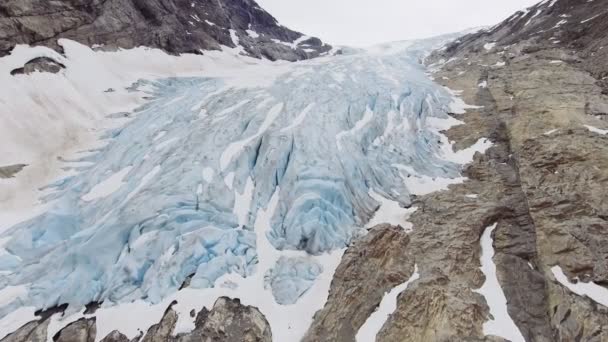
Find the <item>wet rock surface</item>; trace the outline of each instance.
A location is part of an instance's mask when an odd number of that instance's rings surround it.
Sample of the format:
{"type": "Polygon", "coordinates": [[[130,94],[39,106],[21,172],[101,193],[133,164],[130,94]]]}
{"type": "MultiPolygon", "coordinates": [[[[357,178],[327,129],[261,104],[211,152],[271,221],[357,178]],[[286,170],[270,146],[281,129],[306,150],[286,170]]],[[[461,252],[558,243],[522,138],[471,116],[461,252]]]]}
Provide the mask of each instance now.
{"type": "Polygon", "coordinates": [[[217,50],[222,45],[235,48],[235,41],[244,48],[244,53],[258,58],[263,57],[270,59],[299,60],[315,57],[332,49],[316,38],[308,37],[279,25],[275,19],[251,0],[77,0],[73,1],[19,0],[10,0],[0,3],[0,56],[7,55],[16,44],[45,45],[62,51],[57,42],[60,38],[72,39],[90,46],[101,46],[105,49],[130,48],[141,46],[160,48],[170,53],[199,53],[203,50],[217,50]]]}

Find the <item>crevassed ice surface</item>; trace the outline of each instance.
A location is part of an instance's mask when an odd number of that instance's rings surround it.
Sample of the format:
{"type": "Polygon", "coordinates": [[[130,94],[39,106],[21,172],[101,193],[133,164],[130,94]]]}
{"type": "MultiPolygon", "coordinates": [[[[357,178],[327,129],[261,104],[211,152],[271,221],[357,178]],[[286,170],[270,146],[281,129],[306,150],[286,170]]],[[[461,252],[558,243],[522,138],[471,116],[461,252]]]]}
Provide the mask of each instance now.
{"type": "Polygon", "coordinates": [[[275,267],[269,270],[265,276],[265,287],[270,287],[276,302],[283,305],[288,305],[295,304],[298,299],[311,287],[318,276],[323,272],[323,266],[313,260],[300,257],[290,258],[282,256],[277,261],[275,267]]]}
{"type": "MultiPolygon", "coordinates": [[[[252,221],[277,190],[281,196],[266,237],[277,250],[303,250],[315,255],[345,247],[377,210],[379,203],[370,196],[370,191],[406,206],[411,202],[398,165],[406,165],[418,174],[430,177],[457,177],[460,166],[442,159],[439,134],[425,123],[430,117],[445,118],[452,96],[428,79],[418,61],[427,44],[395,45],[293,64],[273,85],[256,88],[230,86],[221,79],[205,78],[168,79],[138,84],[150,89],[151,101],[133,113],[133,119],[122,128],[106,133],[107,145],[81,159],[93,164],[78,168],[77,174],[48,186],[55,191],[44,199],[52,206],[46,213],[14,227],[3,235],[5,253],[0,255],[0,288],[24,285],[28,293],[0,307],[0,317],[23,305],[45,308],[64,303],[77,307],[93,301],[123,302],[143,298],[155,303],[178,290],[189,276],[192,287],[211,287],[219,276],[232,272],[245,276],[253,274],[257,262],[256,239],[252,221]]],[[[294,302],[304,289],[297,284],[291,293],[282,294],[284,302],[294,302]]],[[[285,274],[278,264],[276,274],[285,274]]]]}

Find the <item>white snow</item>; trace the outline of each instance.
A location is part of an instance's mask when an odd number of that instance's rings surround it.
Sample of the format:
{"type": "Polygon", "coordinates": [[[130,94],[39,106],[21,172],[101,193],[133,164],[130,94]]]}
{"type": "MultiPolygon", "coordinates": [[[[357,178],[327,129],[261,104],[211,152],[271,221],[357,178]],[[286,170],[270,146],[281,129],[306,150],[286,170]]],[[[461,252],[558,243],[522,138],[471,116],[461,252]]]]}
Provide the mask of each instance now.
{"type": "Polygon", "coordinates": [[[476,194],[468,194],[464,196],[468,198],[474,199],[478,198],[478,195],[476,194]]]}
{"type": "Polygon", "coordinates": [[[249,177],[247,180],[244,191],[242,194],[235,190],[235,198],[233,212],[237,216],[238,220],[239,226],[243,227],[248,223],[247,220],[250,210],[252,200],[253,196],[254,185],[253,180],[249,177]]]}
{"type": "Polygon", "coordinates": [[[159,143],[155,148],[155,151],[159,151],[169,146],[178,141],[178,138],[176,137],[172,138],[171,138],[159,143]]]}
{"type": "Polygon", "coordinates": [[[600,129],[596,127],[589,125],[584,125],[588,130],[594,133],[595,133],[599,134],[604,135],[608,134],[608,130],[600,129]]]}
{"type": "Polygon", "coordinates": [[[581,20],[581,24],[583,24],[592,20],[600,16],[602,14],[598,14],[596,15],[582,21],[581,20]]]}
{"type": "Polygon", "coordinates": [[[264,121],[258,130],[258,132],[250,137],[242,140],[231,143],[225,150],[222,154],[220,160],[220,167],[222,171],[226,169],[232,160],[234,156],[238,155],[243,149],[247,145],[260,136],[269,128],[279,115],[283,108],[283,103],[279,103],[274,106],[269,112],[264,121]]]}
{"type": "Polygon", "coordinates": [[[339,151],[341,151],[343,147],[342,145],[342,141],[345,137],[354,135],[363,128],[369,123],[370,123],[372,119],[374,114],[372,110],[367,106],[363,116],[363,117],[355,123],[354,127],[348,130],[341,132],[336,135],[336,140],[337,146],[339,151]]]}
{"type": "Polygon", "coordinates": [[[371,228],[379,224],[387,223],[396,226],[402,226],[407,233],[412,230],[413,225],[409,222],[407,220],[411,214],[418,209],[414,207],[409,208],[402,208],[398,202],[388,199],[378,194],[374,191],[370,190],[369,195],[381,204],[370,221],[366,224],[365,228],[371,228]]]}
{"type": "Polygon", "coordinates": [[[229,172],[224,178],[224,182],[227,186],[228,188],[232,190],[234,181],[235,173],[233,172],[229,172]]]}
{"type": "Polygon", "coordinates": [[[167,132],[163,130],[163,131],[158,132],[158,134],[152,139],[155,141],[160,139],[164,136],[165,136],[167,132]]]}
{"type": "Polygon", "coordinates": [[[496,43],[494,42],[490,42],[492,43],[488,43],[484,44],[484,49],[487,51],[489,51],[493,49],[496,45],[496,43]]]}
{"type": "Polygon", "coordinates": [[[468,148],[457,151],[454,152],[452,146],[448,141],[447,137],[443,136],[441,138],[443,142],[442,146],[443,158],[450,161],[460,164],[467,164],[473,161],[474,156],[476,152],[482,153],[486,153],[484,152],[494,144],[488,139],[486,138],[481,138],[474,144],[468,148]]]}
{"type": "Polygon", "coordinates": [[[207,183],[211,183],[213,181],[214,175],[214,171],[212,168],[208,167],[207,167],[203,169],[202,174],[203,178],[207,183]]]}
{"type": "Polygon", "coordinates": [[[483,331],[485,335],[493,335],[502,337],[513,342],[526,342],[520,331],[509,315],[507,309],[507,300],[502,290],[496,274],[496,267],[493,261],[494,251],[492,234],[498,223],[494,223],[493,225],[486,228],[481,238],[481,269],[484,274],[486,279],[483,285],[480,289],[474,291],[484,296],[490,310],[491,318],[483,324],[483,331]]]}
{"type": "Polygon", "coordinates": [[[448,91],[452,96],[452,101],[449,107],[450,111],[455,114],[465,114],[467,109],[476,109],[483,108],[480,106],[470,105],[465,103],[463,99],[460,96],[462,92],[461,90],[453,90],[449,88],[445,87],[443,88],[448,91]]]}
{"type": "Polygon", "coordinates": [[[562,20],[561,20],[552,28],[554,29],[558,28],[564,24],[566,24],[568,21],[564,19],[562,20]]]}
{"type": "Polygon", "coordinates": [[[566,287],[571,291],[578,295],[582,296],[586,296],[590,298],[597,303],[602,305],[608,308],[608,289],[592,282],[585,283],[579,280],[575,283],[570,282],[568,278],[563,272],[562,268],[557,265],[550,268],[557,281],[566,287]]]}
{"type": "Polygon", "coordinates": [[[221,111],[216,114],[216,118],[221,118],[230,113],[240,108],[249,102],[249,100],[242,100],[234,105],[225,109],[221,111]]]}
{"type": "Polygon", "coordinates": [[[7,286],[0,290],[0,307],[8,304],[12,301],[23,296],[27,296],[27,288],[23,284],[19,286],[7,286]]]}
{"type": "Polygon", "coordinates": [[[535,18],[541,13],[542,13],[542,9],[538,9],[536,13],[526,22],[524,26],[526,26],[535,18]]]}
{"type": "Polygon", "coordinates": [[[247,31],[246,29],[247,34],[252,38],[254,38],[254,39],[259,37],[260,35],[255,31],[248,29],[247,31]]]}
{"type": "Polygon", "coordinates": [[[263,87],[273,84],[277,77],[292,69],[289,62],[272,62],[238,55],[238,51],[224,47],[222,51],[206,51],[204,56],[187,54],[176,56],[169,55],[158,49],[142,48],[113,51],[97,51],[73,41],[60,39],[59,44],[64,48],[64,56],[43,46],[33,47],[19,45],[7,56],[0,58],[0,145],[0,165],[29,164],[16,178],[2,182],[0,194],[0,214],[31,210],[36,204],[40,195],[38,189],[68,174],[61,169],[66,165],[57,157],[83,157],[76,152],[102,146],[108,142],[97,140],[101,132],[124,125],[129,119],[107,119],[107,115],[120,112],[130,112],[144,103],[153,87],[141,87],[140,91],[129,91],[125,89],[140,79],[154,80],[169,77],[221,77],[229,88],[263,87]],[[65,65],[66,69],[56,74],[36,72],[30,75],[11,76],[10,72],[36,57],[49,57],[65,65]]]}
{"type": "Polygon", "coordinates": [[[150,171],[145,175],[142,178],[138,186],[130,193],[129,193],[125,199],[125,202],[128,201],[136,195],[141,189],[147,185],[161,169],[161,165],[157,165],[150,171]]]}
{"type": "Polygon", "coordinates": [[[304,35],[303,35],[292,42],[291,43],[289,42],[282,41],[278,39],[270,39],[274,42],[278,44],[282,44],[287,46],[293,49],[295,49],[304,41],[310,38],[310,36],[304,35]]]}
{"type": "Polygon", "coordinates": [[[309,111],[313,108],[315,104],[311,103],[296,117],[290,125],[286,127],[281,130],[283,132],[287,132],[295,128],[299,125],[303,123],[309,111]]]}
{"type": "Polygon", "coordinates": [[[543,135],[547,135],[547,136],[551,135],[556,132],[560,130],[558,129],[553,129],[548,131],[544,133],[543,134],[543,135]]]}
{"type": "Polygon", "coordinates": [[[373,342],[376,340],[376,336],[388,318],[397,308],[397,299],[398,295],[405,291],[411,283],[419,279],[418,267],[415,264],[415,270],[411,277],[405,282],[397,286],[384,296],[379,306],[375,312],[370,315],[364,324],[357,333],[356,338],[356,342],[373,342]]]}
{"type": "Polygon", "coordinates": [[[467,180],[464,177],[450,178],[435,177],[435,178],[424,175],[419,175],[412,168],[399,164],[395,164],[394,167],[404,171],[399,173],[410,194],[419,195],[425,195],[437,191],[447,190],[450,184],[459,184],[467,180]]]}
{"type": "Polygon", "coordinates": [[[481,82],[478,85],[479,88],[487,88],[488,84],[489,83],[485,80],[481,82]]]}
{"type": "Polygon", "coordinates": [[[123,179],[131,170],[133,166],[129,166],[115,173],[100,183],[95,186],[86,194],[82,196],[82,199],[86,201],[91,201],[108,196],[116,191],[124,184],[123,179]]]}

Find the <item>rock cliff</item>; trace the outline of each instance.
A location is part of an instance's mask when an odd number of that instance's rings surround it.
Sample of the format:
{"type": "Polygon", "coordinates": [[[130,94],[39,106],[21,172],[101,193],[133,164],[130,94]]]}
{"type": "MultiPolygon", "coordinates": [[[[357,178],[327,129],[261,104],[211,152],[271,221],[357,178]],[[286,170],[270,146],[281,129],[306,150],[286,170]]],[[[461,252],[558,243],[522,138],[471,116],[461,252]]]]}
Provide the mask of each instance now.
{"type": "Polygon", "coordinates": [[[45,45],[60,50],[57,40],[61,38],[72,39],[87,45],[105,49],[130,48],[141,46],[160,48],[170,53],[200,53],[204,50],[219,50],[221,45],[231,47],[242,47],[245,54],[259,58],[263,57],[272,60],[282,59],[292,61],[316,57],[331,50],[331,46],[324,44],[317,38],[306,36],[282,26],[253,0],[69,0],[54,1],[36,0],[8,0],[0,3],[0,56],[7,55],[16,44],[45,45]]]}
{"type": "MultiPolygon", "coordinates": [[[[465,123],[445,132],[458,149],[470,146],[481,137],[490,137],[494,145],[484,154],[479,154],[463,171],[468,180],[445,191],[416,198],[418,209],[409,219],[413,224],[413,232],[400,238],[405,241],[373,263],[389,265],[396,257],[408,260],[393,267],[372,267],[374,273],[382,273],[386,282],[392,274],[410,274],[413,261],[420,270],[420,278],[399,295],[397,309],[387,320],[377,336],[377,341],[501,341],[506,340],[483,331],[486,323],[492,320],[488,299],[477,293],[487,277],[480,271],[481,237],[487,226],[497,223],[492,237],[497,277],[505,296],[508,313],[526,341],[607,341],[608,308],[585,296],[571,290],[572,284],[579,282],[600,286],[608,284],[606,276],[608,216],[608,143],[606,115],[608,103],[607,91],[608,7],[605,1],[559,1],[546,1],[512,16],[495,27],[462,37],[431,55],[426,61],[436,81],[458,92],[467,103],[475,106],[462,115],[452,115],[465,123]],[[569,279],[556,279],[556,265],[563,269],[569,279]]],[[[361,297],[378,306],[377,292],[382,286],[370,286],[369,262],[365,256],[354,260],[345,257],[337,271],[326,307],[317,315],[308,335],[311,341],[354,341],[352,333],[337,338],[326,331],[355,331],[362,325],[358,315],[368,316],[369,308],[359,303],[361,297]],[[331,309],[338,302],[340,310],[331,309]]],[[[367,256],[380,253],[388,247],[383,241],[394,233],[382,227],[371,229],[370,235],[350,248],[346,255],[362,249],[367,256]]]]}

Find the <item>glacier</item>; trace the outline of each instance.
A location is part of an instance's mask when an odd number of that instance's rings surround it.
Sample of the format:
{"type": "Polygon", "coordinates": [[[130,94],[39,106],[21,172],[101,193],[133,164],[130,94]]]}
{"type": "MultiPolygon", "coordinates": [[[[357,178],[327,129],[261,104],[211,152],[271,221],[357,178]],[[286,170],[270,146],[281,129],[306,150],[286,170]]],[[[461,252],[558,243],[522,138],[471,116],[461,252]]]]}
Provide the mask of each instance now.
{"type": "MultiPolygon", "coordinates": [[[[42,200],[49,210],[0,234],[0,290],[22,286],[26,289],[12,300],[0,303],[0,319],[19,307],[30,306],[43,309],[66,303],[74,311],[91,302],[126,303],[142,299],[155,305],[176,292],[186,283],[197,289],[213,288],[218,280],[229,273],[248,278],[257,272],[260,233],[278,253],[321,256],[347,247],[353,237],[365,233],[365,227],[380,206],[378,196],[408,208],[412,202],[406,179],[413,175],[434,179],[458,179],[462,165],[445,157],[447,139],[441,135],[439,121],[451,122],[453,94],[431,81],[420,62],[425,53],[445,42],[445,38],[383,45],[368,49],[344,49],[344,54],[290,64],[287,71],[269,84],[257,85],[231,83],[220,77],[188,77],[142,80],[132,86],[132,91],[147,91],[149,101],[132,112],[110,115],[129,119],[125,125],[104,133],[102,147],[85,151],[65,167],[70,175],[47,186],[42,200]],[[277,193],[279,199],[266,232],[255,231],[255,220],[277,193]]],[[[277,301],[287,304],[294,303],[306,292],[323,268],[312,259],[288,259],[280,257],[270,272],[268,281],[277,301]]]]}
{"type": "Polygon", "coordinates": [[[275,267],[269,270],[265,276],[266,288],[270,287],[276,302],[283,305],[288,305],[295,304],[298,299],[307,291],[312,287],[313,283],[322,272],[324,268],[319,263],[302,257],[296,258],[289,258],[281,256],[277,261],[275,267]]]}

